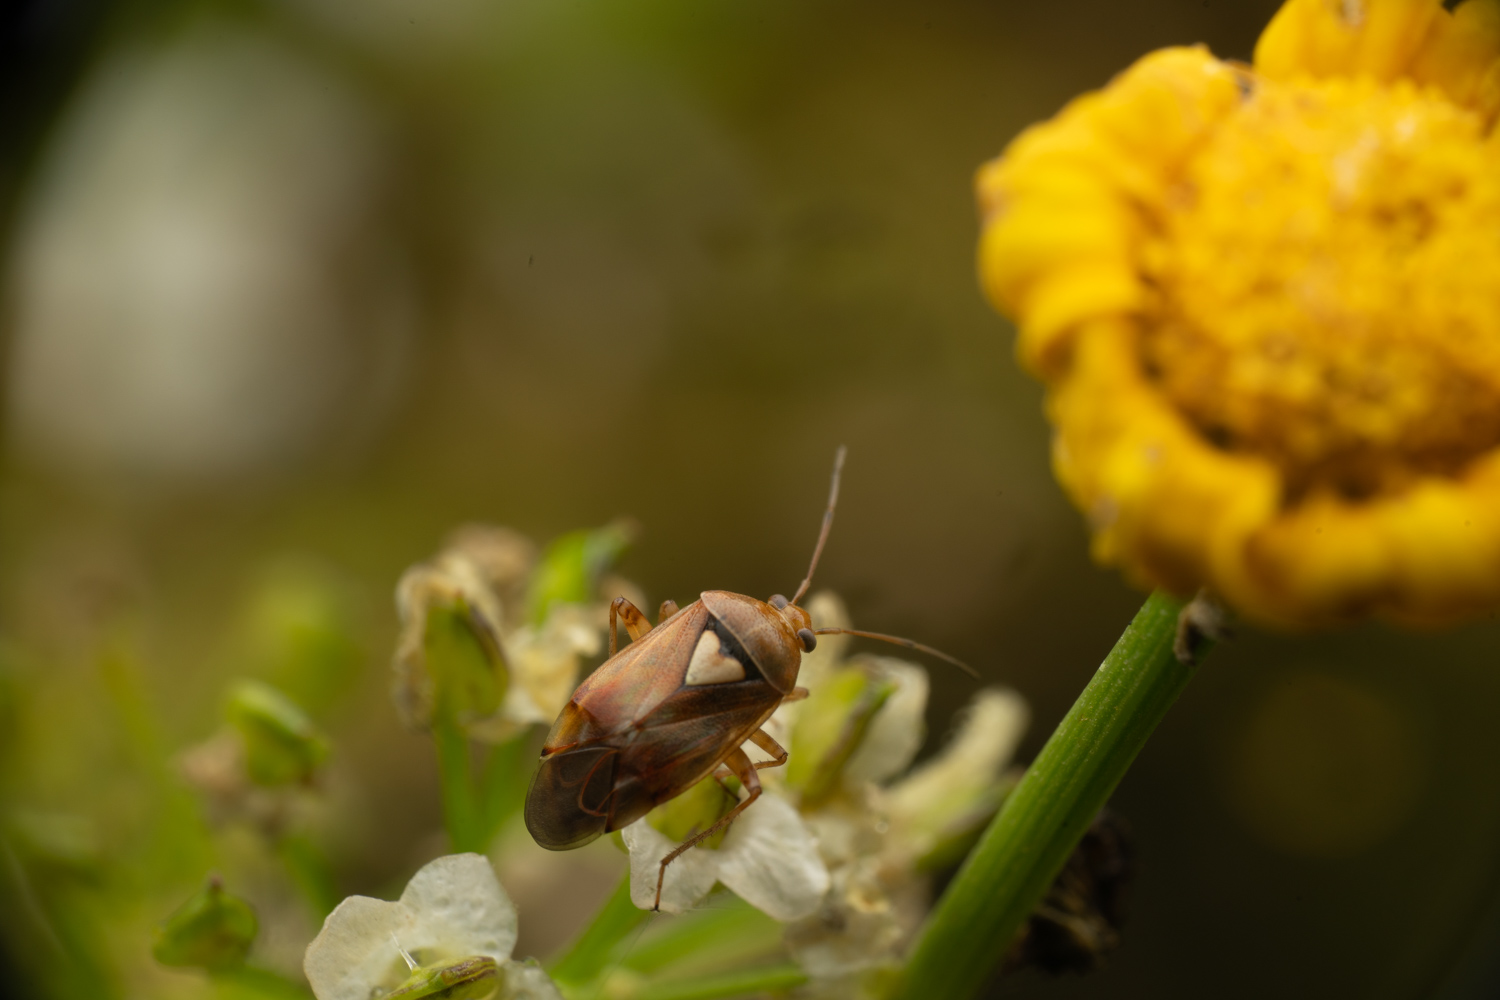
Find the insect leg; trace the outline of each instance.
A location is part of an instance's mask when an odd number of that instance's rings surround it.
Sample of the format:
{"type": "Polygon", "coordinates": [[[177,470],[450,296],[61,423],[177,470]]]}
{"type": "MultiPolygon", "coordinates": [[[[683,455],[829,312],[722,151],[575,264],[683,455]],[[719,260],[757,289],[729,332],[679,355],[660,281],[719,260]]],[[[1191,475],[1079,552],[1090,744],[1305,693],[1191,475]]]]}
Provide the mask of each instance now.
{"type": "Polygon", "coordinates": [[[753,763],[756,770],[781,766],[785,764],[788,758],[788,752],[776,741],[762,729],[758,729],[748,737],[760,749],[772,755],[773,760],[753,763]]]}
{"type": "Polygon", "coordinates": [[[746,797],[708,828],[692,836],[664,857],[660,864],[657,889],[653,911],[659,911],[663,883],[667,866],[688,850],[729,826],[735,818],[760,796],[762,788],[754,766],[742,749],[737,748],[725,759],[724,764],[738,777],[747,793],[746,797]]]}
{"type": "Polygon", "coordinates": [[[782,698],[782,704],[800,701],[809,697],[810,693],[808,689],[800,686],[795,688],[782,698]]]}
{"type": "Polygon", "coordinates": [[[678,603],[669,598],[663,601],[660,606],[658,616],[658,625],[677,613],[679,609],[678,603]]]}
{"type": "Polygon", "coordinates": [[[632,642],[651,630],[652,626],[646,616],[632,602],[622,596],[617,598],[610,604],[609,656],[614,656],[617,651],[617,617],[623,621],[632,642]]]}

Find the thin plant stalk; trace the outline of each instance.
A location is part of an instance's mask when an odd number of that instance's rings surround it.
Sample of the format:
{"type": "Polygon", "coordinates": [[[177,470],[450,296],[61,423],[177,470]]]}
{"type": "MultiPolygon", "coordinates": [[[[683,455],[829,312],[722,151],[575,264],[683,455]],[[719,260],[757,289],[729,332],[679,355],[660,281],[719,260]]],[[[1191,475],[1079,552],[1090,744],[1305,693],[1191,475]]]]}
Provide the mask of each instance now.
{"type": "Polygon", "coordinates": [[[484,831],[484,810],[476,792],[468,740],[461,727],[450,719],[440,717],[433,723],[432,732],[438,759],[441,795],[445,823],[453,853],[475,852],[484,853],[487,847],[487,838],[484,831]]]}
{"type": "MultiPolygon", "coordinates": [[[[1147,739],[1196,671],[1174,654],[1174,642],[1183,602],[1157,591],[1144,604],[979,841],[929,917],[892,994],[895,1000],[942,997],[954,1000],[973,996],[982,988],[1147,739]]],[[[1206,639],[1193,650],[1197,660],[1208,650],[1206,639]]]]}

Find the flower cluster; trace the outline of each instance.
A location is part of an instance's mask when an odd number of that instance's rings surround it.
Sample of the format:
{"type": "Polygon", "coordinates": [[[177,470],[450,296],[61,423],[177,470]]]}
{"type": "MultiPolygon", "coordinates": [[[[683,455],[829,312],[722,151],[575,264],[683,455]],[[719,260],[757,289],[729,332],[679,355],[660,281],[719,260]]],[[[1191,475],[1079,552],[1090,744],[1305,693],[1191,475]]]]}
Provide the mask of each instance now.
{"type": "MultiPolygon", "coordinates": [[[[893,962],[927,907],[927,872],[959,859],[1015,781],[1006,769],[1028,719],[1025,702],[1012,691],[991,688],[978,693],[952,740],[936,758],[909,770],[923,741],[928,679],[922,667],[889,657],[845,657],[849,636],[827,635],[803,660],[798,682],[811,692],[805,701],[784,704],[765,728],[790,753],[787,766],[759,772],[766,791],[729,829],[717,847],[705,844],[686,853],[666,869],[661,909],[677,913],[697,905],[718,882],[786,926],[786,946],[805,971],[830,989],[854,990],[849,978],[893,962]]],[[[692,830],[705,828],[733,803],[712,778],[622,831],[631,856],[632,898],[643,908],[652,905],[660,859],[692,830]]],[[[821,593],[806,605],[816,627],[848,627],[845,611],[836,597],[821,593]]]]}
{"type": "MultiPolygon", "coordinates": [[[[394,659],[396,704],[407,724],[425,729],[441,714],[461,722],[470,737],[497,743],[529,724],[550,724],[572,694],[582,657],[598,654],[606,616],[597,594],[601,572],[626,543],[631,532],[621,525],[562,537],[539,559],[535,546],[522,535],[503,527],[471,525],[458,529],[437,556],[406,571],[397,587],[397,606],[402,627],[394,659]]],[[[616,579],[611,589],[635,589],[616,579]]]]}
{"type": "Polygon", "coordinates": [[[1057,476],[1091,521],[1097,558],[1122,565],[1136,580],[1186,593],[1206,584],[1250,617],[1287,626],[1379,615],[1435,623],[1500,605],[1500,267],[1500,147],[1492,140],[1500,99],[1500,8],[1486,0],[1469,0],[1450,12],[1437,0],[1288,0],[1259,40],[1252,68],[1220,61],[1198,46],[1149,54],[1100,92],[1074,100],[1055,119],[1027,130],[977,177],[984,224],[979,263],[987,292],[1018,323],[1018,355],[1048,386],[1057,476]]]}

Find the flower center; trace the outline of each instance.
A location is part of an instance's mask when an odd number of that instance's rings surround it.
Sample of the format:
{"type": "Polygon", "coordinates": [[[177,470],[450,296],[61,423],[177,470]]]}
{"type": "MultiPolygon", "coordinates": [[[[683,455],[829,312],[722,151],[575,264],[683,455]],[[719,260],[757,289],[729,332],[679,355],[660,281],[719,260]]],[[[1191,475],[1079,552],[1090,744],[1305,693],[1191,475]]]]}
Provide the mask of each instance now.
{"type": "Polygon", "coordinates": [[[1338,80],[1325,82],[1265,83],[1190,157],[1143,261],[1146,275],[1159,291],[1159,313],[1144,325],[1142,348],[1146,369],[1172,401],[1220,448],[1268,456],[1285,472],[1289,499],[1330,489],[1355,498],[1396,491],[1420,474],[1456,474],[1470,459],[1500,444],[1500,144],[1486,141],[1479,117],[1431,92],[1403,83],[1338,80]]]}

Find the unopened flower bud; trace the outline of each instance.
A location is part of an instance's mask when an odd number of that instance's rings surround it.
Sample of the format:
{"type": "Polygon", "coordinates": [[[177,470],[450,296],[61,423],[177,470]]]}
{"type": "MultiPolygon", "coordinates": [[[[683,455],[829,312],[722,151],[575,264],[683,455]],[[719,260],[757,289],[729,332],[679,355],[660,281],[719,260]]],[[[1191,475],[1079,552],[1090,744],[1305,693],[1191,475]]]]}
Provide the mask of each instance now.
{"type": "Polygon", "coordinates": [[[180,967],[199,967],[211,970],[231,969],[242,963],[258,932],[258,923],[253,910],[247,902],[226,892],[217,876],[212,876],[204,887],[158,925],[153,945],[153,956],[164,965],[180,967]]]}
{"type": "Polygon", "coordinates": [[[460,554],[448,553],[433,563],[411,567],[398,583],[396,603],[403,628],[395,657],[396,679],[394,694],[398,708],[407,724],[424,729],[438,719],[465,720],[493,714],[504,698],[509,676],[500,645],[501,605],[476,566],[460,554]]]}
{"type": "Polygon", "coordinates": [[[305,712],[298,705],[275,688],[261,682],[246,680],[236,685],[231,693],[227,710],[228,719],[243,741],[246,771],[251,780],[260,785],[277,785],[307,782],[329,753],[329,743],[305,712]]]}
{"type": "Polygon", "coordinates": [[[801,708],[794,725],[792,740],[797,749],[787,765],[786,781],[789,788],[800,792],[802,808],[806,809],[824,802],[841,789],[843,769],[859,747],[877,713],[897,690],[897,684],[888,679],[877,677],[855,666],[832,671],[801,708]]]}

